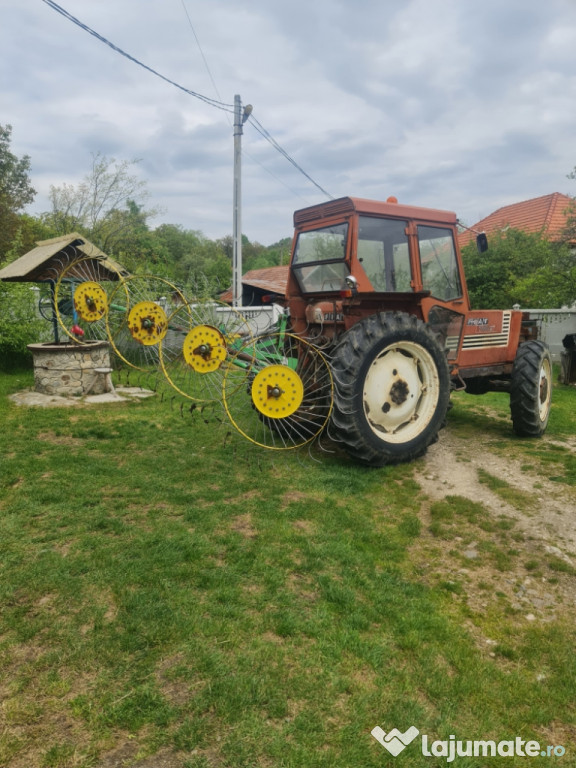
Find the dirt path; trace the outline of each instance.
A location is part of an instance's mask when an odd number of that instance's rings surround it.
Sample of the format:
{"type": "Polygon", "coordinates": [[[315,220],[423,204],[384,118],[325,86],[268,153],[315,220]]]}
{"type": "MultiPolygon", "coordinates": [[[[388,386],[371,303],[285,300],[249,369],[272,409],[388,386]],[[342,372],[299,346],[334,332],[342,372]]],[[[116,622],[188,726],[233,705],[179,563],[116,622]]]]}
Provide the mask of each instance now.
{"type": "MultiPolygon", "coordinates": [[[[494,513],[500,515],[504,514],[517,520],[518,527],[529,537],[540,541],[546,546],[560,550],[576,566],[576,487],[551,481],[544,475],[537,473],[535,469],[527,470],[523,462],[509,456],[504,460],[497,454],[483,447],[481,439],[472,441],[459,438],[448,428],[441,433],[439,441],[429,449],[422,466],[417,470],[417,480],[426,494],[433,499],[442,499],[449,495],[459,495],[481,503],[494,513]],[[479,480],[478,470],[482,470],[504,481],[512,487],[530,496],[531,503],[528,509],[522,510],[504,500],[479,480]]],[[[576,439],[568,443],[557,444],[576,453],[576,439]]]]}
{"type": "MultiPolygon", "coordinates": [[[[576,614],[576,595],[574,589],[574,570],[576,566],[576,487],[552,481],[532,466],[518,458],[523,453],[510,444],[509,453],[493,447],[493,439],[462,437],[448,427],[442,432],[439,440],[417,464],[415,478],[429,500],[423,507],[423,534],[413,549],[413,556],[425,581],[460,585],[468,608],[481,614],[502,610],[502,599],[514,611],[518,621],[553,621],[561,615],[571,622],[576,614]],[[436,536],[429,527],[433,521],[426,514],[434,502],[452,495],[465,498],[481,504],[493,516],[496,526],[491,533],[459,523],[452,536],[436,536]],[[487,543],[511,555],[503,568],[483,555],[482,545],[487,543]],[[480,479],[482,471],[504,482],[506,499],[480,479]],[[499,530],[497,522],[502,516],[515,522],[513,531],[499,530]]],[[[478,639],[479,645],[493,656],[489,640],[470,622],[471,631],[478,639]]],[[[555,444],[576,453],[576,441],[555,444]]],[[[543,437],[552,447],[555,441],[543,437]]]]}

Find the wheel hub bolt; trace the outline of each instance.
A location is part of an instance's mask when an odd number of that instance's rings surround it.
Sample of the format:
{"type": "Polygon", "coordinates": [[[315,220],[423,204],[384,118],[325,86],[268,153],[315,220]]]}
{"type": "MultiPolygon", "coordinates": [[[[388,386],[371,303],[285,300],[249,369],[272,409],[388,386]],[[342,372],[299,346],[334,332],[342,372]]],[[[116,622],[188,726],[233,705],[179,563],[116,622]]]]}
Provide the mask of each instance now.
{"type": "Polygon", "coordinates": [[[194,350],[194,354],[199,356],[206,360],[210,358],[211,352],[211,346],[205,343],[200,345],[194,350]]]}

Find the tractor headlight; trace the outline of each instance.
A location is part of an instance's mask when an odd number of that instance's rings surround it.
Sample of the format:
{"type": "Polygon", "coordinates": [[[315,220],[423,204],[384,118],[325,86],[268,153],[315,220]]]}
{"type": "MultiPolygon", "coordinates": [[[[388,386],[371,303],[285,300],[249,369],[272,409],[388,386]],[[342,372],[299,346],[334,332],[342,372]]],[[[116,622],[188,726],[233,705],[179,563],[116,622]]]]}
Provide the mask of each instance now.
{"type": "Polygon", "coordinates": [[[341,297],[344,298],[354,296],[358,290],[356,277],[349,275],[345,279],[345,286],[341,293],[341,297]]]}

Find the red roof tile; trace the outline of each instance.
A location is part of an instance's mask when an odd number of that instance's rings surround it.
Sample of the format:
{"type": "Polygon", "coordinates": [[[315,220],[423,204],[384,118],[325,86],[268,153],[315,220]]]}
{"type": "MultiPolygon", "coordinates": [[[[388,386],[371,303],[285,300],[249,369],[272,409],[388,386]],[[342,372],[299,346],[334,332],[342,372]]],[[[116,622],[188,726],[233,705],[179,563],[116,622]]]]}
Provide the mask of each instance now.
{"type": "MultiPolygon", "coordinates": [[[[506,230],[508,228],[518,229],[528,232],[542,232],[552,239],[559,239],[567,221],[567,212],[574,204],[574,200],[569,196],[559,193],[554,193],[529,200],[502,207],[472,226],[473,230],[487,233],[506,230]]],[[[459,236],[459,241],[461,246],[468,244],[474,237],[473,233],[466,231],[459,236]]]]}

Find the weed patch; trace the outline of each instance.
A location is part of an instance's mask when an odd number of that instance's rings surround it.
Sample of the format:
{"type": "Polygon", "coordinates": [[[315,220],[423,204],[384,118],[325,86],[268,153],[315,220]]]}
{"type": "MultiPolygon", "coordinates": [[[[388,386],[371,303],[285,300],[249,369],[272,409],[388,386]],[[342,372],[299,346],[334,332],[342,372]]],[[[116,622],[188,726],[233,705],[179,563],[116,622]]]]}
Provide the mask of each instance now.
{"type": "Polygon", "coordinates": [[[478,476],[480,483],[484,484],[506,502],[520,510],[527,510],[534,506],[534,500],[532,495],[520,489],[513,487],[505,481],[480,468],[478,470],[478,476]]]}

